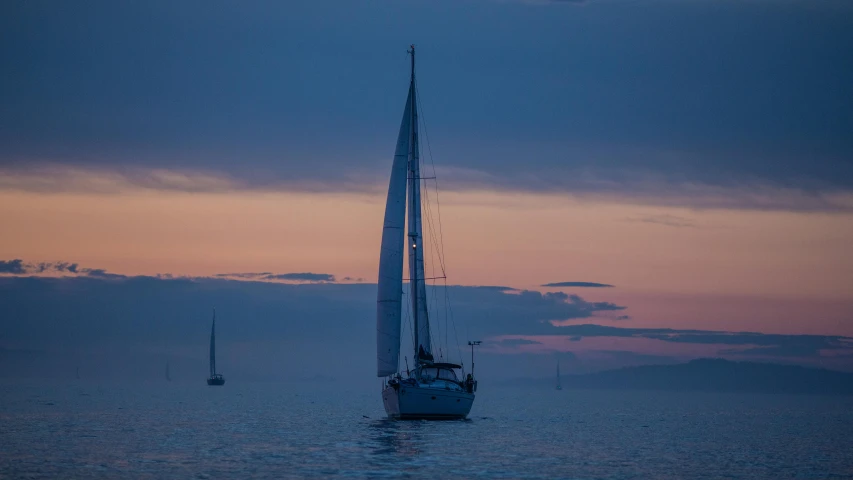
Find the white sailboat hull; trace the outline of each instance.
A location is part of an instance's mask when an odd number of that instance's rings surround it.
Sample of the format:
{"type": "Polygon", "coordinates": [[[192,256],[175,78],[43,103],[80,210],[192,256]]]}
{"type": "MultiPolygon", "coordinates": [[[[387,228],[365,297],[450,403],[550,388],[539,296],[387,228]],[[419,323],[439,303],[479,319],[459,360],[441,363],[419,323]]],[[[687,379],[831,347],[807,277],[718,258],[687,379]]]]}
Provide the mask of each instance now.
{"type": "Polygon", "coordinates": [[[398,390],[390,386],[383,390],[382,394],[385,410],[389,417],[396,419],[461,419],[466,417],[470,412],[475,396],[471,393],[418,386],[400,385],[398,390]]]}

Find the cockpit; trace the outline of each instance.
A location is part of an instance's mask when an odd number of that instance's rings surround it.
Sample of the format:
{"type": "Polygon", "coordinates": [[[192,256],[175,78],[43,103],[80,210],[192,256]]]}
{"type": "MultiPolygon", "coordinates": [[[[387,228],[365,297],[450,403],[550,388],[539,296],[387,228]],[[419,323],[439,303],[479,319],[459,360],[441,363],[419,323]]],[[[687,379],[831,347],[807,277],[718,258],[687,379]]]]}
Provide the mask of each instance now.
{"type": "Polygon", "coordinates": [[[438,379],[451,381],[455,382],[459,381],[456,374],[452,369],[435,367],[431,366],[432,367],[421,367],[420,374],[421,378],[426,381],[438,379]]]}
{"type": "Polygon", "coordinates": [[[460,365],[445,363],[434,363],[432,364],[422,365],[412,376],[422,388],[435,388],[460,391],[464,390],[463,382],[459,380],[455,369],[461,369],[460,365]]]}
{"type": "Polygon", "coordinates": [[[428,363],[420,366],[415,370],[407,373],[407,378],[403,378],[398,374],[396,378],[389,381],[389,384],[395,388],[406,385],[417,386],[421,388],[425,388],[440,389],[458,391],[466,391],[473,394],[476,390],[476,382],[470,373],[466,377],[464,381],[460,380],[455,370],[463,368],[459,365],[450,363],[428,363]]]}

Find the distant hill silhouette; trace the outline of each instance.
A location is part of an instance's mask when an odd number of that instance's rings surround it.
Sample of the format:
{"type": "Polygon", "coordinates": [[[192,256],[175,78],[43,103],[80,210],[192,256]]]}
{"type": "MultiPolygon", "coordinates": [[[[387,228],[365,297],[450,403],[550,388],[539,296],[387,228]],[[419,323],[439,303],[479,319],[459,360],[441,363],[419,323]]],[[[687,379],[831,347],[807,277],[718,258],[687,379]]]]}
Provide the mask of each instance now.
{"type": "MultiPolygon", "coordinates": [[[[624,389],[635,389],[681,391],[830,394],[853,394],[853,373],[790,365],[730,361],[723,359],[697,359],[684,364],[629,367],[582,375],[562,375],[563,388],[624,389]]],[[[553,385],[554,381],[553,377],[546,379],[519,379],[506,382],[515,385],[553,385]]]]}

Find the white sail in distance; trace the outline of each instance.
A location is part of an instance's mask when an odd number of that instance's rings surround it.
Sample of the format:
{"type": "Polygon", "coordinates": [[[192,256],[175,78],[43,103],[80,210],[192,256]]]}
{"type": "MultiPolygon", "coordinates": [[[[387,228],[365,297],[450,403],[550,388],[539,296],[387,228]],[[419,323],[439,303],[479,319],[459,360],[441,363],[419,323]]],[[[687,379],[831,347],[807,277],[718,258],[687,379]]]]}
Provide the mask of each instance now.
{"type": "Polygon", "coordinates": [[[211,377],[215,375],[216,371],[215,360],[215,311],[214,309],[211,331],[210,339],[209,356],[209,365],[210,373],[211,377]]]}

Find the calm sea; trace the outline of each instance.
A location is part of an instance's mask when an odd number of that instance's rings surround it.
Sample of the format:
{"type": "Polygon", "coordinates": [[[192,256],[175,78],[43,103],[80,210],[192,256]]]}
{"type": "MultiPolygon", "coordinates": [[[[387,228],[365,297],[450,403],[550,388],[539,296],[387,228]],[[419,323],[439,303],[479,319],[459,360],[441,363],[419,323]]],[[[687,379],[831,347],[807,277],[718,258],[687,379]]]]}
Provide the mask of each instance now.
{"type": "Polygon", "coordinates": [[[494,388],[482,387],[469,420],[447,422],[385,421],[377,388],[362,392],[325,384],[242,384],[232,380],[223,388],[207,387],[202,378],[196,384],[156,383],[133,385],[100,385],[83,381],[63,385],[2,383],[0,393],[0,478],[304,478],[309,477],[440,478],[853,478],[853,397],[688,393],[494,388]]]}

